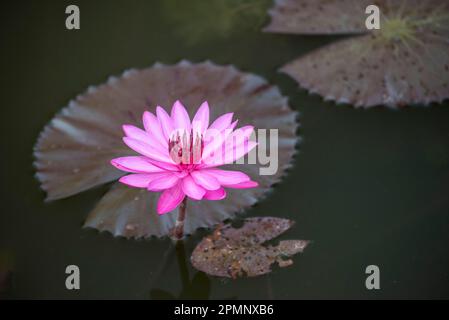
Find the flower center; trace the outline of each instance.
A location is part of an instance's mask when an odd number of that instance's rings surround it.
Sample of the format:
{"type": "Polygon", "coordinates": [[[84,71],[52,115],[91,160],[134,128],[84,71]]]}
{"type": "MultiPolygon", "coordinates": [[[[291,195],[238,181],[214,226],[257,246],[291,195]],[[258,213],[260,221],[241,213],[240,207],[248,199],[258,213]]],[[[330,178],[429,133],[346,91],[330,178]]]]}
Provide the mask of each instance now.
{"type": "Polygon", "coordinates": [[[168,147],[170,156],[176,164],[185,166],[188,168],[193,165],[199,164],[201,160],[202,154],[204,147],[204,143],[201,134],[197,132],[182,130],[176,130],[171,136],[168,147]]]}

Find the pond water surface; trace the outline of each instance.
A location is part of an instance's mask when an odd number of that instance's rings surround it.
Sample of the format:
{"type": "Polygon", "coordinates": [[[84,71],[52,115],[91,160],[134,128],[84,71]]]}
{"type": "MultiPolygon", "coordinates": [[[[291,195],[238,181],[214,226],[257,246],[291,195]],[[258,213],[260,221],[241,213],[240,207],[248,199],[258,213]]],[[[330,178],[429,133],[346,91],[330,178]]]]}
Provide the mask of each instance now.
{"type": "Polygon", "coordinates": [[[12,287],[5,296],[9,298],[110,298],[141,299],[174,297],[223,299],[388,298],[449,298],[449,103],[428,108],[408,108],[398,111],[384,109],[356,110],[348,106],[338,106],[297,88],[296,83],[275,69],[296,57],[336,39],[328,37],[264,34],[259,29],[269,21],[266,12],[272,1],[253,1],[251,5],[236,10],[220,1],[76,1],[81,11],[81,29],[76,31],[65,30],[65,1],[30,1],[5,5],[1,13],[2,60],[1,171],[0,256],[12,266],[12,287]],[[34,175],[32,149],[40,131],[59,109],[90,85],[104,82],[109,75],[115,75],[130,67],[144,68],[158,61],[172,65],[182,59],[198,62],[209,59],[219,64],[233,64],[241,70],[258,74],[277,85],[290,100],[291,108],[300,111],[302,143],[292,169],[270,196],[246,212],[246,216],[280,216],[296,220],[296,226],[283,235],[281,239],[309,239],[314,241],[303,253],[294,257],[294,265],[257,278],[225,280],[207,276],[193,269],[186,259],[205,232],[200,232],[186,241],[184,249],[175,250],[169,239],[132,241],[81,228],[84,219],[109,186],[105,186],[59,201],[44,203],[44,196],[34,175]],[[81,271],[81,290],[70,291],[65,288],[65,267],[70,264],[78,265],[81,271]],[[381,289],[368,291],[365,286],[365,267],[373,264],[379,266],[381,274],[381,289]]]}

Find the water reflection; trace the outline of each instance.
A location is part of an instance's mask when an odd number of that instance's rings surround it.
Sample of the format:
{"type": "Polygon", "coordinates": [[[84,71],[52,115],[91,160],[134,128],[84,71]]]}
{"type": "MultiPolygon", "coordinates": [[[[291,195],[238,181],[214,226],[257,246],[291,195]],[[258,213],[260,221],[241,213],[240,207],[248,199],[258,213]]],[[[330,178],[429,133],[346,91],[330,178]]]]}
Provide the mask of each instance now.
{"type": "Polygon", "coordinates": [[[175,246],[170,246],[170,247],[165,256],[161,265],[161,272],[165,267],[168,261],[170,261],[171,254],[174,250],[179,268],[179,273],[181,280],[182,288],[180,293],[176,295],[164,290],[156,288],[150,291],[150,298],[159,300],[174,299],[209,299],[210,295],[210,281],[207,275],[201,272],[196,272],[193,276],[192,280],[190,280],[189,269],[188,265],[189,261],[186,251],[185,245],[183,241],[178,241],[175,246]]]}

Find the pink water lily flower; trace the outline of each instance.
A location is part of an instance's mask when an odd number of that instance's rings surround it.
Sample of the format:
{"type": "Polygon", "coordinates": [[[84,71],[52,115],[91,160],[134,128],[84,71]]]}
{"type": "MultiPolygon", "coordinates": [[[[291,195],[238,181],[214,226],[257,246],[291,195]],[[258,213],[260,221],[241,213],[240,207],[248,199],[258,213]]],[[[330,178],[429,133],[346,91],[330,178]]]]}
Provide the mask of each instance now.
{"type": "Polygon", "coordinates": [[[126,136],[122,139],[126,145],[141,155],[116,158],[110,162],[115,167],[130,174],[121,177],[119,181],[131,187],[143,188],[155,192],[162,192],[157,205],[157,213],[163,214],[173,210],[182,203],[186,196],[194,200],[220,200],[226,198],[226,192],[224,188],[235,188],[240,189],[257,187],[257,183],[251,180],[249,176],[239,171],[223,170],[216,167],[234,162],[249,152],[258,144],[249,138],[254,130],[252,126],[247,126],[234,130],[238,121],[233,121],[233,113],[228,113],[218,117],[209,127],[209,107],[207,101],[202,104],[191,121],[187,111],[180,102],[176,101],[173,106],[170,115],[161,107],[156,107],[156,116],[147,110],[143,115],[144,130],[131,125],[124,125],[123,129],[126,136]]]}

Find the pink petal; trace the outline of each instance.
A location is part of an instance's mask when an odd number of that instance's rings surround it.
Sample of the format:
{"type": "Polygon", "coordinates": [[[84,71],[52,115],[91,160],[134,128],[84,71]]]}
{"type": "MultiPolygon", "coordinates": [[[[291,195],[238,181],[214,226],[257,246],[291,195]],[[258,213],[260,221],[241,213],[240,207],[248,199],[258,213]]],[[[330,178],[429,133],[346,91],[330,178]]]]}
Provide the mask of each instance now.
{"type": "MultiPolygon", "coordinates": [[[[230,135],[234,136],[239,135],[241,140],[245,140],[246,135],[250,136],[253,131],[247,132],[242,130],[233,132],[233,130],[239,121],[237,120],[231,124],[227,124],[225,128],[220,131],[216,128],[213,127],[214,123],[207,129],[203,138],[205,143],[204,149],[202,154],[202,158],[205,159],[209,158],[214,153],[218,152],[222,152],[225,148],[224,144],[228,141],[232,141],[230,135]]],[[[231,117],[230,121],[232,121],[232,113],[229,113],[230,117],[231,117]]]]}
{"type": "Polygon", "coordinates": [[[226,139],[223,152],[224,151],[241,148],[240,147],[248,143],[250,137],[254,130],[254,126],[246,126],[238,129],[232,132],[232,134],[226,139]]]}
{"type": "Polygon", "coordinates": [[[120,182],[129,186],[141,188],[147,188],[148,184],[153,180],[160,177],[161,175],[165,175],[165,173],[148,173],[142,174],[136,173],[138,174],[132,174],[124,176],[119,179],[119,183],[120,182]]]}
{"type": "Polygon", "coordinates": [[[230,164],[246,155],[248,153],[257,146],[257,142],[251,141],[247,141],[247,142],[237,146],[231,151],[225,153],[225,155],[222,164],[230,164]]]}
{"type": "Polygon", "coordinates": [[[254,130],[253,126],[248,125],[243,127],[239,128],[233,132],[232,133],[227,140],[226,143],[230,143],[234,144],[236,143],[240,143],[249,139],[254,130]]]}
{"type": "Polygon", "coordinates": [[[163,147],[159,142],[160,141],[155,141],[156,139],[152,134],[132,125],[123,125],[122,127],[124,132],[127,137],[147,143],[151,145],[156,149],[157,149],[164,154],[167,147],[163,147]]]}
{"type": "Polygon", "coordinates": [[[147,160],[153,164],[155,166],[163,170],[168,171],[179,171],[179,167],[173,163],[172,162],[170,163],[166,162],[158,161],[151,159],[147,158],[147,160]]]}
{"type": "Polygon", "coordinates": [[[174,174],[169,173],[159,177],[158,178],[153,180],[148,184],[147,189],[151,191],[159,191],[167,189],[172,187],[178,183],[180,179],[174,174]]]}
{"type": "Polygon", "coordinates": [[[196,183],[202,187],[207,190],[216,190],[220,188],[221,186],[217,179],[211,175],[204,174],[202,171],[194,171],[190,173],[195,182],[196,183]]]}
{"type": "Polygon", "coordinates": [[[202,158],[205,159],[209,158],[213,152],[221,152],[221,148],[225,142],[227,138],[232,132],[232,130],[228,129],[221,131],[209,128],[210,129],[207,129],[203,139],[205,145],[204,146],[203,152],[202,154],[202,158]]]}
{"type": "Polygon", "coordinates": [[[147,143],[141,141],[126,137],[124,137],[123,140],[125,144],[133,150],[143,155],[155,160],[164,162],[173,163],[173,162],[168,153],[168,150],[164,153],[159,150],[155,148],[151,145],[147,143]]]}
{"type": "MultiPolygon", "coordinates": [[[[236,130],[229,135],[230,129],[225,130],[228,134],[225,142],[217,148],[211,150],[213,146],[206,145],[203,152],[203,162],[209,166],[220,165],[224,164],[231,163],[240,158],[252,150],[257,144],[256,142],[249,141],[249,139],[254,130],[254,126],[246,126],[236,130]]],[[[219,141],[213,141],[209,143],[217,146],[219,141]]]]}
{"type": "Polygon", "coordinates": [[[231,150],[226,151],[224,154],[223,160],[221,164],[225,164],[232,163],[245,155],[257,146],[257,142],[253,141],[247,141],[243,143],[238,145],[231,150]]]}
{"type": "Polygon", "coordinates": [[[192,121],[192,127],[194,131],[203,134],[208,127],[209,125],[209,107],[207,102],[203,102],[202,104],[196,113],[193,120],[192,121]]]}
{"type": "Polygon", "coordinates": [[[216,152],[212,155],[207,158],[203,159],[202,167],[205,168],[218,166],[232,163],[237,160],[244,156],[257,146],[257,142],[251,141],[247,141],[239,145],[233,149],[225,147],[223,152],[216,152]]]}
{"type": "Polygon", "coordinates": [[[248,126],[244,126],[240,128],[239,129],[244,133],[242,134],[246,137],[249,137],[252,133],[254,130],[254,126],[250,125],[246,125],[248,126]]]}
{"type": "Polygon", "coordinates": [[[238,144],[248,141],[250,137],[254,130],[254,127],[249,125],[237,129],[233,131],[231,135],[230,134],[226,140],[226,144],[234,147],[238,144]]]}
{"type": "Polygon", "coordinates": [[[150,135],[145,131],[139,128],[132,125],[123,125],[122,128],[126,136],[138,140],[143,140],[141,141],[149,142],[150,138],[150,135]]]}
{"type": "Polygon", "coordinates": [[[178,184],[169,189],[166,189],[161,195],[158,201],[157,208],[158,215],[159,214],[164,214],[173,210],[184,200],[185,196],[184,192],[182,190],[181,183],[178,183],[178,184]]]}
{"type": "Polygon", "coordinates": [[[206,169],[199,171],[204,175],[206,175],[214,177],[220,184],[225,186],[229,185],[233,185],[245,182],[250,181],[250,177],[248,176],[244,173],[239,171],[235,171],[218,169],[206,169]]]}
{"type": "Polygon", "coordinates": [[[214,129],[220,131],[221,131],[227,128],[231,125],[233,116],[233,113],[227,113],[219,117],[210,125],[209,129],[214,129]]]}
{"type": "Polygon", "coordinates": [[[254,181],[247,181],[238,184],[230,185],[226,185],[227,188],[242,189],[253,188],[258,186],[258,183],[254,181]]]}
{"type": "Polygon", "coordinates": [[[146,131],[153,136],[158,143],[164,148],[168,148],[167,140],[164,135],[162,129],[156,116],[151,113],[152,112],[145,111],[143,115],[143,123],[146,131]]]}
{"type": "Polygon", "coordinates": [[[221,188],[220,189],[214,190],[210,190],[206,191],[205,195],[204,195],[203,199],[210,200],[221,200],[225,198],[226,197],[226,193],[225,189],[221,188]]]}
{"type": "Polygon", "coordinates": [[[191,128],[190,118],[189,117],[188,113],[185,108],[178,99],[174,104],[171,111],[171,116],[175,130],[181,129],[190,132],[191,128]]]}
{"type": "Polygon", "coordinates": [[[174,130],[173,122],[171,118],[167,113],[162,107],[158,106],[156,109],[157,117],[165,137],[168,140],[173,132],[174,130]]]}
{"type": "Polygon", "coordinates": [[[140,156],[131,156],[127,157],[123,157],[117,158],[111,160],[111,164],[120,170],[129,172],[138,173],[148,173],[163,172],[163,169],[151,163],[146,157],[140,156]]]}
{"type": "Polygon", "coordinates": [[[206,192],[204,188],[203,188],[197,184],[195,182],[191,176],[186,176],[182,181],[182,189],[185,194],[189,197],[195,200],[201,200],[206,192]]]}

